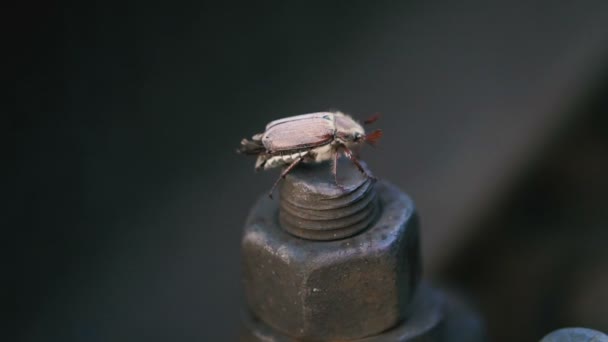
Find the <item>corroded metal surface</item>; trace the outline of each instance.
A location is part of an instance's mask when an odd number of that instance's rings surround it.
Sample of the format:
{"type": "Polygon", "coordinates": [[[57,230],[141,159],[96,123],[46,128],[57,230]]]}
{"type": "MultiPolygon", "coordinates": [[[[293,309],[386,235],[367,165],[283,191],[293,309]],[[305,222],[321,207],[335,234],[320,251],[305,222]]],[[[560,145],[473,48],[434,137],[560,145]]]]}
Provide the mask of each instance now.
{"type": "MultiPolygon", "coordinates": [[[[444,298],[438,293],[427,286],[421,286],[412,303],[411,313],[408,319],[394,328],[374,336],[361,339],[353,339],[352,342],[387,342],[436,341],[440,340],[444,330],[444,315],[443,306],[445,305],[444,298]]],[[[245,315],[244,319],[247,328],[244,332],[241,339],[243,341],[265,341],[284,342],[293,341],[293,337],[280,333],[266,325],[266,324],[250,315],[245,315]]]]}
{"type": "MultiPolygon", "coordinates": [[[[395,327],[376,335],[361,339],[348,340],[354,342],[482,342],[486,340],[482,322],[478,317],[475,312],[461,302],[457,301],[428,286],[428,284],[422,283],[416,293],[409,310],[408,318],[395,327]]],[[[244,328],[239,339],[243,342],[292,342],[298,340],[277,331],[245,311],[243,315],[244,328]]]]}

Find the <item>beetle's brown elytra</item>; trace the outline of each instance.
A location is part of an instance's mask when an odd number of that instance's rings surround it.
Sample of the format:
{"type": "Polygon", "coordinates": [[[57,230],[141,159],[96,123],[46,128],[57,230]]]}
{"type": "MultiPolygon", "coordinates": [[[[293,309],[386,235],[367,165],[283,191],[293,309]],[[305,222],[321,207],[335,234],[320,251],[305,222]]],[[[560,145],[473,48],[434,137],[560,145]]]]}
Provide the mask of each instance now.
{"type": "MultiPolygon", "coordinates": [[[[251,140],[243,139],[237,151],[239,153],[258,156],[255,166],[256,170],[285,167],[281,175],[274,184],[269,194],[270,197],[278,184],[290,171],[300,163],[318,163],[326,161],[333,161],[332,172],[338,186],[336,163],[338,156],[342,154],[349,158],[367,177],[374,178],[360,164],[353,151],[357,151],[361,143],[375,144],[382,135],[382,131],[378,129],[366,135],[363,126],[349,116],[340,112],[318,112],[293,116],[275,120],[267,124],[264,132],[254,135],[251,140]]],[[[378,114],[364,121],[366,125],[378,120],[378,114]]]]}

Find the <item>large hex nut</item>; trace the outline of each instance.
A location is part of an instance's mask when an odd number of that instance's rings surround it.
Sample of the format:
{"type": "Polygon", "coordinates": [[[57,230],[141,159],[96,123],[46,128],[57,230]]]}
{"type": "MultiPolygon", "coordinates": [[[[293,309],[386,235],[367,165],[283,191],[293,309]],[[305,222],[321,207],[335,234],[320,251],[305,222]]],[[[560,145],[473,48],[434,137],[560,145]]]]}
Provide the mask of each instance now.
{"type": "Polygon", "coordinates": [[[248,308],[255,317],[275,329],[289,336],[306,339],[354,339],[374,335],[393,327],[405,319],[407,307],[418,283],[421,269],[420,265],[418,224],[412,200],[389,183],[379,182],[376,186],[382,211],[377,220],[370,228],[352,237],[331,241],[308,241],[291,235],[279,227],[277,217],[279,203],[262,197],[255,205],[247,221],[242,242],[243,252],[244,283],[248,308]]]}

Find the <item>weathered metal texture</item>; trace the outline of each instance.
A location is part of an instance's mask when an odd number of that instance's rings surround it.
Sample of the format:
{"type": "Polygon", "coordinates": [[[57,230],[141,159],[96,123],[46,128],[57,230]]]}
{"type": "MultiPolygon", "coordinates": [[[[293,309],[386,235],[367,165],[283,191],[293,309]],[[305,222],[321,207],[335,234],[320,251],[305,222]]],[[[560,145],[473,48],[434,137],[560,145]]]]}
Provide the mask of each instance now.
{"type": "MultiPolygon", "coordinates": [[[[432,288],[423,282],[417,291],[412,301],[407,319],[395,327],[376,335],[361,339],[348,340],[354,342],[481,342],[485,341],[485,334],[481,320],[472,310],[461,302],[455,301],[451,298],[432,288]]],[[[292,342],[297,340],[272,328],[249,313],[244,312],[243,317],[244,326],[239,339],[243,342],[292,342]]]]}
{"type": "Polygon", "coordinates": [[[292,171],[287,177],[285,182],[280,191],[280,201],[279,220],[281,228],[298,237],[314,240],[332,240],[344,238],[358,233],[371,225],[377,217],[380,210],[374,185],[375,181],[364,175],[347,160],[343,158],[338,160],[339,180],[340,187],[336,186],[336,182],[330,171],[329,166],[305,165],[292,171]]]}
{"type": "MultiPolygon", "coordinates": [[[[388,341],[395,342],[428,341],[443,341],[442,336],[444,332],[444,312],[443,308],[445,304],[444,298],[437,292],[426,286],[422,286],[413,299],[411,307],[411,313],[406,321],[389,330],[367,338],[348,340],[355,342],[384,342],[388,341]]],[[[241,341],[263,341],[286,342],[295,340],[291,336],[278,332],[259,320],[250,315],[245,315],[244,319],[245,321],[246,329],[241,337],[241,341]]]]}
{"type": "MultiPolygon", "coordinates": [[[[311,241],[295,236],[316,228],[299,226],[300,230],[282,229],[278,222],[279,202],[263,197],[255,205],[247,221],[243,239],[244,282],[248,307],[253,316],[276,331],[290,337],[308,340],[347,340],[358,339],[378,334],[397,325],[406,318],[406,311],[419,280],[420,266],[418,225],[414,206],[410,198],[388,183],[380,182],[375,185],[360,175],[349,163],[340,163],[339,168],[339,181],[346,190],[341,190],[333,183],[328,165],[313,166],[287,177],[281,196],[285,197],[290,188],[292,201],[310,206],[319,217],[332,219],[331,211],[336,210],[337,219],[348,221],[343,211],[365,199],[377,192],[377,204],[373,207],[382,209],[368,228],[360,232],[348,231],[350,237],[331,241],[311,241]],[[332,200],[351,197],[346,206],[329,205],[332,196],[326,197],[331,191],[338,196],[332,200]],[[313,197],[317,183],[320,191],[329,201],[313,197]],[[366,186],[365,196],[355,195],[362,186],[366,186]],[[314,191],[302,190],[305,185],[314,191]]],[[[342,225],[337,231],[349,230],[349,225],[342,225]]]]}
{"type": "Polygon", "coordinates": [[[575,327],[577,328],[565,328],[554,331],[550,333],[541,339],[540,342],[608,342],[608,335],[596,330],[585,328],[575,327]]]}

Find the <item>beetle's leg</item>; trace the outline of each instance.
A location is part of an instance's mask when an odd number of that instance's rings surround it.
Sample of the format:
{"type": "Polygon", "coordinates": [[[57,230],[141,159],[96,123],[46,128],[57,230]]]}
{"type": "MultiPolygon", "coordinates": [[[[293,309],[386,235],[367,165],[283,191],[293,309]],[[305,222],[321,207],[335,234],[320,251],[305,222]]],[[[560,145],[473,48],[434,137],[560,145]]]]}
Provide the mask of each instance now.
{"type": "Polygon", "coordinates": [[[375,180],[376,178],[372,175],[361,165],[359,161],[354,155],[352,151],[347,147],[343,145],[342,148],[344,150],[344,154],[354,163],[359,170],[361,172],[369,178],[375,180]]]}
{"type": "Polygon", "coordinates": [[[272,200],[272,195],[275,189],[278,185],[281,180],[285,178],[288,173],[298,164],[302,161],[303,157],[302,155],[301,157],[299,157],[295,160],[282,171],[281,174],[275,182],[272,187],[268,195],[272,200]]]}
{"type": "Polygon", "coordinates": [[[258,155],[255,166],[255,171],[257,172],[261,170],[265,167],[265,162],[266,164],[267,159],[266,155],[262,154],[258,155]]]}
{"type": "Polygon", "coordinates": [[[338,183],[337,175],[337,171],[338,159],[340,152],[339,153],[340,146],[337,146],[333,155],[332,173],[334,178],[335,185],[340,189],[344,191],[345,189],[342,185],[338,183]]]}

